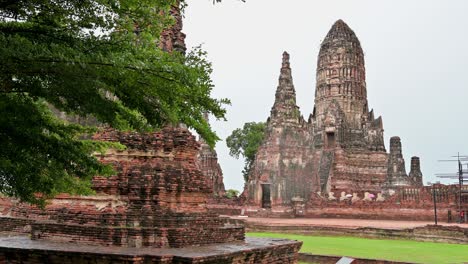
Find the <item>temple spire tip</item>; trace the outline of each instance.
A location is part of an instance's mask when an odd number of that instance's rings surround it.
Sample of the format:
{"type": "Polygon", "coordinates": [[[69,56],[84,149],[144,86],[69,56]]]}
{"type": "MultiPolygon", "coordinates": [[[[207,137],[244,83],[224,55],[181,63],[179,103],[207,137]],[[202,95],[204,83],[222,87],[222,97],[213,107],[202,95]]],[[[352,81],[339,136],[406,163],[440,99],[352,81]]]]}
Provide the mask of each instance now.
{"type": "Polygon", "coordinates": [[[288,52],[284,51],[283,54],[283,64],[287,64],[285,63],[289,64],[289,62],[290,56],[288,52]]]}

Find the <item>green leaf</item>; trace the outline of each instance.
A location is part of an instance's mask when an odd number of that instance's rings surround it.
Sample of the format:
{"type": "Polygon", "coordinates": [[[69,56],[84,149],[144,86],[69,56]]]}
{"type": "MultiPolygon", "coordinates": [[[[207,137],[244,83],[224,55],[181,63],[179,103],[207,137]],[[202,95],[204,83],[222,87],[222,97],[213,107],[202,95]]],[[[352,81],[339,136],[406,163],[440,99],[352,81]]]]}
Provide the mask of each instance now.
{"type": "Polygon", "coordinates": [[[255,122],[251,122],[249,123],[245,123],[242,129],[239,128],[233,131],[230,136],[227,137],[226,142],[227,146],[230,150],[230,155],[238,159],[242,155],[245,159],[245,165],[243,170],[244,180],[247,181],[249,173],[259,147],[262,143],[265,136],[266,123],[262,122],[257,123],[255,122]]]}

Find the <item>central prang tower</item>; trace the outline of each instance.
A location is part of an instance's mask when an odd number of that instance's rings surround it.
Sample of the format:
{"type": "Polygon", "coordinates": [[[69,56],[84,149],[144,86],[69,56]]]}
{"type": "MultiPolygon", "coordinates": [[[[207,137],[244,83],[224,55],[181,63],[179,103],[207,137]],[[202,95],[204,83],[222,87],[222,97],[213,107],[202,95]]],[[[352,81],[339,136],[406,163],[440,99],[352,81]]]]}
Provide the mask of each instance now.
{"type": "Polygon", "coordinates": [[[324,118],[329,105],[335,101],[337,102],[344,113],[347,122],[351,128],[361,128],[363,119],[367,118],[368,109],[365,76],[364,54],[359,41],[355,34],[342,20],[338,20],[332,27],[328,33],[322,44],[318,58],[316,79],[317,79],[315,95],[315,111],[319,127],[324,118]]]}
{"type": "Polygon", "coordinates": [[[385,151],[383,136],[383,126],[381,117],[375,119],[373,112],[368,109],[364,55],[360,42],[356,35],[344,21],[338,20],[331,28],[321,45],[317,65],[315,99],[315,106],[311,118],[313,123],[315,142],[315,147],[331,149],[337,147],[366,149],[376,151],[385,151]]]}

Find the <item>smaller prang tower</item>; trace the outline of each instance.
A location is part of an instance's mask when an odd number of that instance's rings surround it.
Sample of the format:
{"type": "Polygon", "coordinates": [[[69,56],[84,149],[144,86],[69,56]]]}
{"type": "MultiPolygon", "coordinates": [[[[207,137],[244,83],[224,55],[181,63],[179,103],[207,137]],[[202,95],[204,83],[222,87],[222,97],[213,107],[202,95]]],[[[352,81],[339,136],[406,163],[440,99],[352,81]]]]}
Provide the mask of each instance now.
{"type": "Polygon", "coordinates": [[[420,168],[420,158],[415,156],[414,155],[411,159],[411,169],[409,175],[410,179],[413,181],[413,185],[415,186],[422,187],[423,185],[423,175],[420,168]]]}
{"type": "Polygon", "coordinates": [[[244,193],[252,203],[258,204],[265,208],[288,203],[295,197],[302,197],[308,200],[318,182],[314,182],[314,172],[311,167],[314,157],[312,150],[313,146],[308,124],[301,115],[299,108],[296,103],[296,93],[294,88],[289,53],[283,52],[280,74],[275,96],[275,100],[266,124],[265,138],[263,144],[259,147],[246,184],[244,193]]]}
{"type": "Polygon", "coordinates": [[[423,177],[422,173],[420,169],[420,158],[415,156],[411,158],[411,169],[409,175],[406,173],[405,162],[402,153],[402,148],[401,139],[398,137],[392,137],[390,140],[390,152],[388,158],[388,165],[387,180],[384,186],[387,189],[393,189],[396,187],[408,186],[419,187],[423,186],[423,177]]]}
{"type": "Polygon", "coordinates": [[[387,185],[392,186],[406,186],[410,184],[410,178],[407,176],[405,166],[405,161],[402,154],[402,150],[401,139],[398,137],[392,137],[390,140],[390,152],[388,160],[388,172],[387,185]]]}

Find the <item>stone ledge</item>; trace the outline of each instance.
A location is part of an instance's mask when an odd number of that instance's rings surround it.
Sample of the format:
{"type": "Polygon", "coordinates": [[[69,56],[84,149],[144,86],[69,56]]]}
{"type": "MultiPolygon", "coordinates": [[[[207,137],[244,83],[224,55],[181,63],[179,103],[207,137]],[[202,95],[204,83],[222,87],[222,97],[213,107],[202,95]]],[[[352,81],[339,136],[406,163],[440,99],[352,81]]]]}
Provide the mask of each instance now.
{"type": "Polygon", "coordinates": [[[245,242],[227,243],[207,246],[170,249],[131,248],[121,247],[98,247],[80,244],[49,242],[51,241],[34,241],[25,236],[16,236],[0,238],[0,261],[6,261],[29,264],[44,263],[58,264],[69,263],[87,263],[86,259],[92,258],[95,263],[136,263],[161,263],[264,263],[294,263],[297,258],[297,252],[303,242],[281,239],[247,238],[245,242]]]}

